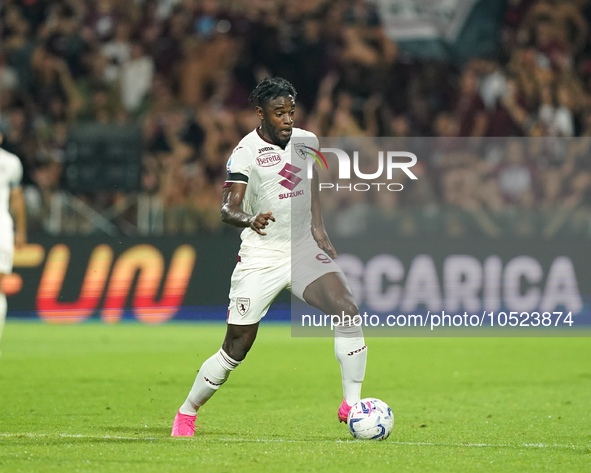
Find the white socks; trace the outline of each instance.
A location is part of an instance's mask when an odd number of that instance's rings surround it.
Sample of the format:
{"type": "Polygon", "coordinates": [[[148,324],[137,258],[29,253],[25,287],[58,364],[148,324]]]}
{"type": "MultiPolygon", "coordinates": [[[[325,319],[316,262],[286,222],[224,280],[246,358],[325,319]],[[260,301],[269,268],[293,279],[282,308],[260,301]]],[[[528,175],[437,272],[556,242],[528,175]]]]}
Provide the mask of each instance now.
{"type": "Polygon", "coordinates": [[[340,364],[341,368],[343,391],[343,396],[349,406],[351,406],[360,400],[361,392],[361,387],[365,374],[367,355],[367,348],[364,341],[363,333],[361,327],[352,325],[353,326],[335,326],[335,355],[340,364]]]}
{"type": "Polygon", "coordinates": [[[218,352],[204,362],[198,373],[193,386],[186,400],[179,410],[181,414],[190,415],[196,415],[198,409],[210,399],[224,382],[228,379],[230,372],[234,370],[241,362],[236,361],[231,358],[221,349],[218,352]]]}
{"type": "MultiPolygon", "coordinates": [[[[343,391],[343,396],[347,404],[351,406],[360,400],[362,383],[364,378],[367,356],[367,348],[365,344],[362,329],[354,326],[335,326],[335,355],[340,364],[341,368],[343,391]]],[[[228,378],[231,372],[241,363],[229,357],[221,348],[218,352],[204,362],[199,371],[188,397],[179,410],[181,414],[190,415],[196,415],[198,409],[208,401],[228,378]]]]}
{"type": "Polygon", "coordinates": [[[0,293],[0,337],[1,337],[3,329],[7,311],[7,304],[6,295],[2,293],[0,293]]]}

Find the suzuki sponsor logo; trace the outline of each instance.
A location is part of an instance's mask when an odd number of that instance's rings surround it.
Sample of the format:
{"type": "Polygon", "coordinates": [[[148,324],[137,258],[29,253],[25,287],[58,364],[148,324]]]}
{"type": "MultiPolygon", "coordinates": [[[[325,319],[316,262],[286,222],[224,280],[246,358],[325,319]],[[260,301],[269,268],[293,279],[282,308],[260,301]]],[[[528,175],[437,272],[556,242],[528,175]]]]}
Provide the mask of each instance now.
{"type": "Polygon", "coordinates": [[[293,190],[303,179],[295,175],[303,170],[302,169],[289,163],[286,163],[282,170],[278,174],[286,179],[279,182],[279,184],[288,189],[293,190]]]}
{"type": "Polygon", "coordinates": [[[283,199],[290,198],[302,195],[304,194],[304,191],[302,190],[298,190],[300,191],[290,192],[292,193],[279,194],[279,198],[280,200],[283,199]]]}

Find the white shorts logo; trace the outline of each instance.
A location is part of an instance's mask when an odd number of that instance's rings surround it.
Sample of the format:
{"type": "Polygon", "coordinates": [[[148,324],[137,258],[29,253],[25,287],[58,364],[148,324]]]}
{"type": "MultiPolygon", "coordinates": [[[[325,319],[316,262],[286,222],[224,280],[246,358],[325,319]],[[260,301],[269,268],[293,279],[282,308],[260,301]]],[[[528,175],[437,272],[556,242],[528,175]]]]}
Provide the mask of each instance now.
{"type": "Polygon", "coordinates": [[[236,301],[236,305],[237,309],[241,316],[243,316],[248,312],[250,305],[250,299],[248,298],[239,297],[236,301]]]}

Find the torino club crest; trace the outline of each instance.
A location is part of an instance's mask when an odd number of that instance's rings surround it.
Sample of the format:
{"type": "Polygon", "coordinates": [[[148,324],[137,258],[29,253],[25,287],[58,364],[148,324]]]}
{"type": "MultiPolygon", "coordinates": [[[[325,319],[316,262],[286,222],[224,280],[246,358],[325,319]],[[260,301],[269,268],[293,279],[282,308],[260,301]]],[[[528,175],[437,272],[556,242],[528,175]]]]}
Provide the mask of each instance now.
{"type": "Polygon", "coordinates": [[[237,309],[241,316],[243,316],[248,312],[250,305],[250,300],[249,298],[239,297],[236,301],[236,305],[237,309]]]}
{"type": "MultiPolygon", "coordinates": [[[[303,143],[295,143],[294,147],[298,156],[305,161],[307,161],[309,155],[319,164],[321,169],[325,168],[328,169],[327,163],[323,155],[317,150],[308,146],[303,143]]],[[[309,174],[308,178],[312,179],[311,172],[311,165],[314,163],[311,160],[309,166],[309,174]]]]}

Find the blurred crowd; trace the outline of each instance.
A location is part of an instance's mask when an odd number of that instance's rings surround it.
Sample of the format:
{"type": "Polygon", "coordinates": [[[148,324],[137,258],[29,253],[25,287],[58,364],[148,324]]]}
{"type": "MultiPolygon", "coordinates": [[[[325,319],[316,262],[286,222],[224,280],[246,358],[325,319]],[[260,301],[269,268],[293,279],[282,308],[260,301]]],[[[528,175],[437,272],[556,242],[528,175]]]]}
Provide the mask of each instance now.
{"type": "MultiPolygon", "coordinates": [[[[590,0],[508,0],[497,54],[463,64],[410,58],[388,37],[375,4],[362,0],[129,0],[3,0],[0,15],[0,129],[4,136],[3,147],[17,154],[24,163],[28,204],[40,230],[63,179],[64,153],[69,131],[78,123],[140,124],[144,135],[142,190],[158,199],[164,211],[164,233],[222,232],[219,210],[226,161],[238,141],[259,123],[246,98],[261,78],[281,75],[292,82],[298,91],[296,125],[322,136],[455,137],[591,137],[591,45],[589,41],[590,0]]],[[[513,144],[511,151],[486,155],[452,152],[420,162],[421,190],[399,197],[385,196],[374,206],[380,220],[391,221],[399,233],[410,235],[421,233],[420,214],[444,216],[435,231],[455,236],[471,231],[471,226],[488,235],[555,233],[563,226],[553,215],[579,215],[578,232],[590,236],[591,174],[586,140],[563,140],[563,153],[538,154],[534,148],[513,144]],[[539,223],[528,226],[524,212],[539,223]],[[516,222],[504,228],[502,219],[516,222]]],[[[355,197],[341,194],[329,204],[341,221],[355,209],[355,197]]],[[[116,202],[122,194],[113,192],[100,196],[80,195],[90,206],[116,202]]],[[[341,235],[355,234],[335,219],[334,231],[341,235]]]]}

